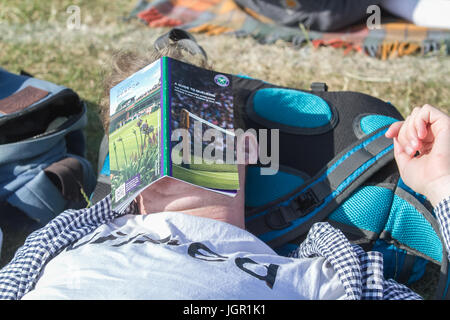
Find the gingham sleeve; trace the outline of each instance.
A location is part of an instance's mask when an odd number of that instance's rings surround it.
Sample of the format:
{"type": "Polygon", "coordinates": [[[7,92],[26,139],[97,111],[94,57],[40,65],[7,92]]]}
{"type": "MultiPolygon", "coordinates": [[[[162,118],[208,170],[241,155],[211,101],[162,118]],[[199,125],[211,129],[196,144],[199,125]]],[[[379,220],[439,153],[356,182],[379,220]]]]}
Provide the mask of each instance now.
{"type": "Polygon", "coordinates": [[[352,300],[378,300],[382,299],[389,300],[420,300],[422,298],[407,287],[392,280],[385,280],[383,274],[383,255],[379,252],[371,251],[366,253],[360,246],[351,244],[341,231],[333,227],[328,222],[321,222],[313,225],[308,234],[304,242],[295,250],[290,255],[290,257],[297,258],[307,258],[319,256],[325,257],[333,267],[337,273],[346,291],[347,299],[352,300]]]}
{"type": "Polygon", "coordinates": [[[132,214],[134,209],[131,205],[124,213],[120,214],[111,210],[110,197],[108,196],[89,209],[75,210],[69,210],[65,211],[53,219],[45,226],[29,235],[23,246],[19,248],[10,263],[0,270],[0,300],[11,299],[19,299],[33,288],[39,277],[42,269],[48,261],[58,254],[67,246],[74,243],[97,228],[99,226],[123,214],[132,214]]]}
{"type": "Polygon", "coordinates": [[[439,223],[440,229],[446,248],[448,254],[448,258],[450,261],[450,196],[447,196],[449,197],[443,199],[434,209],[437,219],[439,223]]]}

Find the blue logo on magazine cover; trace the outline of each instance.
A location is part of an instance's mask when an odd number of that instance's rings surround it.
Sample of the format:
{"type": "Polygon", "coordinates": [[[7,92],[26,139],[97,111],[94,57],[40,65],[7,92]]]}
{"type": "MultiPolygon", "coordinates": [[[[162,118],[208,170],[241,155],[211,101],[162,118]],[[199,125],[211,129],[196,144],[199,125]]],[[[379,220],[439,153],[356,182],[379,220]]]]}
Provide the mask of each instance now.
{"type": "Polygon", "coordinates": [[[125,192],[127,193],[133,190],[138,187],[141,183],[141,178],[139,172],[138,174],[127,181],[125,183],[125,192]]]}
{"type": "Polygon", "coordinates": [[[216,84],[222,87],[226,87],[230,84],[230,80],[224,75],[219,74],[214,77],[214,80],[216,84]]]}

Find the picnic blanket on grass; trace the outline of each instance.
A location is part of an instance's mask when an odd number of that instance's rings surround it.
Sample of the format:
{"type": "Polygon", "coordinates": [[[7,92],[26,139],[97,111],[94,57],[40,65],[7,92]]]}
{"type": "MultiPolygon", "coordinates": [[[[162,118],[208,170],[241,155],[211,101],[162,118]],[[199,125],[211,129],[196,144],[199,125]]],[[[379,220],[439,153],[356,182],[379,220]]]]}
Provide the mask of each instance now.
{"type": "Polygon", "coordinates": [[[247,7],[241,6],[232,0],[155,0],[151,2],[144,0],[140,0],[127,18],[137,18],[150,27],[178,27],[194,33],[203,33],[207,35],[232,34],[239,37],[251,36],[263,43],[269,44],[281,39],[291,43],[295,46],[309,44],[315,47],[324,46],[343,48],[345,53],[352,51],[362,52],[370,56],[379,58],[384,60],[411,54],[424,54],[441,50],[445,50],[446,54],[450,54],[450,30],[420,27],[408,22],[382,19],[382,23],[378,29],[369,29],[366,24],[349,27],[336,32],[323,32],[306,29],[303,25],[295,26],[287,26],[278,24],[273,20],[254,11],[247,7]]]}

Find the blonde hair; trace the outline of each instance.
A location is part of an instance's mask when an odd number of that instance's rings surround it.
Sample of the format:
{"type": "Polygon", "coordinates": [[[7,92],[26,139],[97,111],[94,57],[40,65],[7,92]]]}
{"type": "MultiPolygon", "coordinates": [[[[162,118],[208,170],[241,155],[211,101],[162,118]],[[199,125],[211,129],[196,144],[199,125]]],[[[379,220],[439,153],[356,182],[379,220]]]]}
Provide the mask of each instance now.
{"type": "Polygon", "coordinates": [[[207,69],[212,69],[205,57],[199,54],[193,55],[183,47],[179,45],[176,43],[170,43],[165,47],[159,50],[152,48],[145,53],[141,54],[134,52],[122,50],[113,55],[111,63],[103,73],[103,83],[104,93],[100,103],[100,114],[105,132],[107,135],[109,128],[109,120],[110,96],[109,98],[110,89],[122,81],[136,72],[160,58],[165,56],[195,65],[207,69]]]}

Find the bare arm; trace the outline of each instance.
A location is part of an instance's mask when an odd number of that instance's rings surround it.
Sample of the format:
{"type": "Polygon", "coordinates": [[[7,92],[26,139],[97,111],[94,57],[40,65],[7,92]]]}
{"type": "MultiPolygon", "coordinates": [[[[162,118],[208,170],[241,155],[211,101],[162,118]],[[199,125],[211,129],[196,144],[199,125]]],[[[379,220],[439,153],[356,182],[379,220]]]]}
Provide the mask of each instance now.
{"type": "Polygon", "coordinates": [[[409,187],[427,197],[434,207],[435,212],[446,247],[450,258],[450,116],[429,105],[425,105],[421,108],[414,109],[412,113],[405,121],[392,124],[386,134],[387,138],[394,138],[394,155],[402,178],[409,187]]]}

